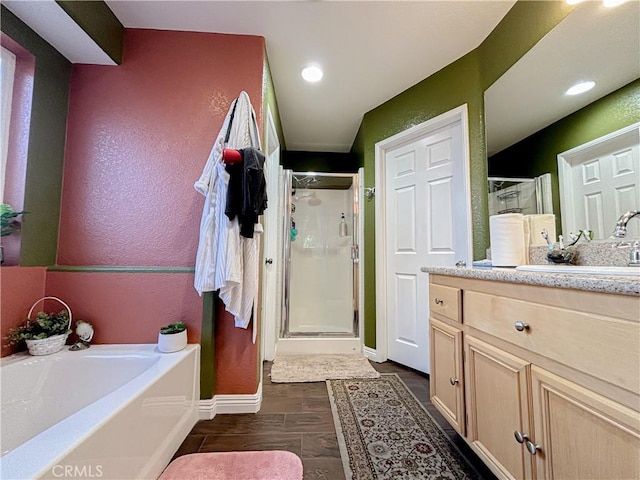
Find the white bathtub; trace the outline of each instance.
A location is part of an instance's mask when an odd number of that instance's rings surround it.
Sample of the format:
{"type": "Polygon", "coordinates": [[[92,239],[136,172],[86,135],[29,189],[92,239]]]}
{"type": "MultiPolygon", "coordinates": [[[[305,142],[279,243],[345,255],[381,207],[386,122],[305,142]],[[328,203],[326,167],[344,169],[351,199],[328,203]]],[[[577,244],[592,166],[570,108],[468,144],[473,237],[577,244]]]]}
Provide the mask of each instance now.
{"type": "Polygon", "coordinates": [[[199,379],[199,345],[191,345],[178,353],[160,354],[153,344],[139,345],[98,345],[82,351],[72,352],[67,349],[52,355],[37,357],[21,354],[4,358],[0,370],[2,410],[0,420],[0,480],[48,478],[156,479],[198,419],[199,379]]]}

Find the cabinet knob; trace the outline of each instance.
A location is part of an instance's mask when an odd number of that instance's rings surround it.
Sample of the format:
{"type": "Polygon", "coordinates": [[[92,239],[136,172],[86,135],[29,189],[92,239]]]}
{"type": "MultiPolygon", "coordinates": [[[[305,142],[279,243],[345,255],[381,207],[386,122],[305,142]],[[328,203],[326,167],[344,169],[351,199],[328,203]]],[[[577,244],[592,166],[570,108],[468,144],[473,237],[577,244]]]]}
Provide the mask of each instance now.
{"type": "Polygon", "coordinates": [[[437,305],[443,305],[444,301],[445,300],[442,300],[437,297],[434,300],[437,305]]]}
{"type": "Polygon", "coordinates": [[[530,327],[529,324],[521,322],[522,321],[516,321],[514,324],[515,327],[517,331],[521,332],[525,330],[529,330],[530,327]]]}
{"type": "Polygon", "coordinates": [[[527,434],[526,433],[524,434],[519,431],[515,431],[514,434],[515,438],[518,443],[523,444],[524,442],[529,440],[529,438],[527,434]]]}
{"type": "Polygon", "coordinates": [[[527,449],[531,455],[536,455],[537,451],[541,451],[541,447],[540,446],[535,444],[529,440],[527,440],[525,445],[527,449]]]}
{"type": "Polygon", "coordinates": [[[273,265],[273,260],[272,258],[268,258],[265,260],[265,264],[271,265],[272,263],[273,265]]]}
{"type": "Polygon", "coordinates": [[[459,379],[457,378],[451,377],[450,379],[450,383],[453,387],[454,386],[458,383],[459,383],[459,379]]]}

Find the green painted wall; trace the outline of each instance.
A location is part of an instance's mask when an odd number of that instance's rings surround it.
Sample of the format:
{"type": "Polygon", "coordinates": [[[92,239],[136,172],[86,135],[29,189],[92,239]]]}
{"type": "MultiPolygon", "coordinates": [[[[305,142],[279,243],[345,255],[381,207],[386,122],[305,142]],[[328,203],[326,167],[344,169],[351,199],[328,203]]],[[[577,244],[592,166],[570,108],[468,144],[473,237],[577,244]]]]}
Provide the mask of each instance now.
{"type": "Polygon", "coordinates": [[[267,105],[270,108],[279,140],[281,151],[286,150],[286,145],[283,133],[277,100],[274,86],[266,50],[265,48],[264,56],[263,79],[263,136],[266,135],[266,125],[267,105]]]}
{"type": "Polygon", "coordinates": [[[636,80],[616,91],[539,131],[489,158],[489,175],[495,176],[531,177],[550,172],[552,177],[553,208],[556,213],[557,232],[561,232],[560,200],[557,163],[557,154],[563,152],[640,121],[640,80],[636,80]]]}
{"type": "MultiPolygon", "coordinates": [[[[375,143],[437,116],[463,104],[468,104],[471,173],[472,219],[474,258],[484,258],[489,238],[488,226],[487,167],[484,127],[484,90],[494,82],[574,8],[560,1],[518,1],[482,44],[476,49],[424,80],[371,111],[365,114],[352,148],[365,168],[365,187],[373,187],[375,182],[375,164],[374,149],[375,143]]],[[[365,346],[376,349],[375,270],[375,214],[373,201],[364,204],[365,216],[365,346]]]]}
{"type": "Polygon", "coordinates": [[[118,64],[122,63],[124,40],[124,27],[109,8],[103,1],[63,0],[56,0],[57,4],[89,35],[112,60],[118,64]]]}
{"type": "Polygon", "coordinates": [[[55,264],[56,258],[62,179],[71,63],[2,5],[0,19],[0,29],[36,57],[35,65],[31,119],[29,136],[24,208],[30,213],[25,217],[21,231],[21,243],[20,266],[42,266],[55,264]]]}

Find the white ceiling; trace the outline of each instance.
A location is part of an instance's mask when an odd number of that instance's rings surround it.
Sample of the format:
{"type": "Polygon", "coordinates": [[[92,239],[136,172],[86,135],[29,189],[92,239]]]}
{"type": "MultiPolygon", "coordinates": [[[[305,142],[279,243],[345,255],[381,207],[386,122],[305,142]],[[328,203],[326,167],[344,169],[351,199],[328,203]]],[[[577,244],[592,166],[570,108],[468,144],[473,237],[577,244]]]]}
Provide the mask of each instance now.
{"type": "MultiPolygon", "coordinates": [[[[265,38],[287,149],[344,152],[350,149],[364,114],[449,64],[478,46],[511,8],[516,0],[320,1],[211,1],[105,0],[125,27],[259,35],[265,38]],[[308,84],[299,77],[300,68],[310,63],[322,64],[325,78],[317,84],[308,84]]],[[[606,13],[600,2],[587,2],[581,5],[496,83],[487,92],[487,126],[488,148],[491,153],[524,137],[640,76],[639,0],[633,0],[606,13]],[[557,90],[567,82],[570,75],[595,71],[599,76],[597,91],[571,102],[548,95],[551,88],[557,90]]],[[[63,12],[54,0],[2,0],[3,4],[74,63],[114,64],[63,12]]]]}
{"type": "MultiPolygon", "coordinates": [[[[107,4],[125,27],[259,35],[265,38],[286,144],[289,150],[327,151],[344,152],[350,149],[364,114],[449,64],[478,46],[494,28],[513,5],[516,0],[378,1],[202,1],[106,0],[107,4]],[[325,71],[323,81],[309,85],[300,78],[300,69],[308,63],[319,63],[325,71]]],[[[2,0],[17,15],[15,4],[41,2],[2,0]]],[[[93,58],[88,62],[69,55],[71,61],[81,63],[96,63],[93,58]]],[[[50,42],[46,28],[34,29],[50,42]]],[[[38,15],[40,23],[48,16],[38,15]]],[[[28,24],[37,21],[21,18],[28,24]]]]}
{"type": "Polygon", "coordinates": [[[148,28],[259,35],[265,38],[286,144],[288,150],[329,151],[344,152],[350,149],[364,113],[372,109],[454,61],[479,45],[509,10],[515,1],[260,1],[256,2],[180,1],[141,1],[107,0],[107,4],[126,28],[148,28]],[[325,73],[321,82],[314,84],[305,83],[300,76],[300,69],[308,63],[320,63],[325,73]]]}

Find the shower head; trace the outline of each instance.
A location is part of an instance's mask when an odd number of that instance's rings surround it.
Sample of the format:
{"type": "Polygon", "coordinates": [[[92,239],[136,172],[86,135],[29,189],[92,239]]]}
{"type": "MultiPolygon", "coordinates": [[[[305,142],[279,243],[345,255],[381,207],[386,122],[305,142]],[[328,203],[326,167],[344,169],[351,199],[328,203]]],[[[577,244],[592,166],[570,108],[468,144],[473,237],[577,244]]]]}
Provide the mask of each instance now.
{"type": "Polygon", "coordinates": [[[298,176],[293,175],[294,185],[299,188],[309,188],[309,186],[319,183],[319,181],[314,174],[308,174],[310,175],[298,176]]]}

